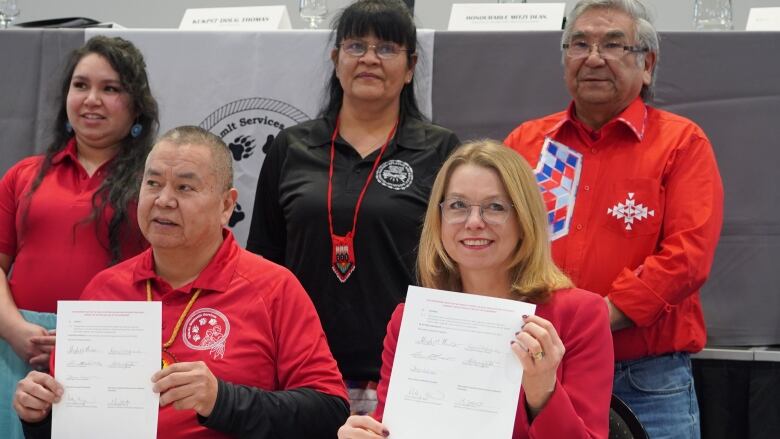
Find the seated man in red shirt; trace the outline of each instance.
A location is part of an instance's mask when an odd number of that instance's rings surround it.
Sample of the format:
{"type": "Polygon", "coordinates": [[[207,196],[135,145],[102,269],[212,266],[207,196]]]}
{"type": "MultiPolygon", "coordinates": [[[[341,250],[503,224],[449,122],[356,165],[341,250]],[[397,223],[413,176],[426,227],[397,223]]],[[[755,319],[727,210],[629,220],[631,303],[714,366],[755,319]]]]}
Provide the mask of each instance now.
{"type": "Polygon", "coordinates": [[[562,37],[564,80],[574,101],[567,110],[524,123],[509,134],[504,142],[524,156],[536,169],[537,179],[547,205],[555,260],[578,287],[603,295],[609,309],[616,361],[613,392],[626,401],[647,429],[650,437],[699,437],[699,414],[688,355],[704,348],[706,336],[699,291],[708,276],[722,224],[723,188],[712,147],[702,129],[688,119],[647,106],[642,99],[650,97],[660,45],[644,5],[638,0],[581,0],[571,11],[562,37]]]}
{"type": "MultiPolygon", "coordinates": [[[[232,162],[229,151],[219,138],[197,127],[178,127],[163,135],[147,158],[138,204],[138,222],[152,249],[98,274],[85,289],[82,300],[159,300],[163,302],[162,356],[165,367],[151,377],[160,396],[158,438],[195,437],[332,438],[349,413],[345,388],[310,299],[294,276],[286,269],[240,248],[226,225],[236,203],[237,191],[232,186],[232,162]]],[[[62,397],[64,388],[49,375],[33,371],[18,384],[13,405],[23,422],[27,437],[48,437],[50,433],[50,408],[62,397]]]]}

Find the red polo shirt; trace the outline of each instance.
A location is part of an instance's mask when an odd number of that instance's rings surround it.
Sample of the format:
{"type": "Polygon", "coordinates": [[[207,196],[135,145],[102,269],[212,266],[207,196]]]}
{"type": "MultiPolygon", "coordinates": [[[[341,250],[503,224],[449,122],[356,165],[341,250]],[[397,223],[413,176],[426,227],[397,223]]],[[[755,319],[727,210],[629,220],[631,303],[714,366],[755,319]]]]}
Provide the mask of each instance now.
{"type": "MultiPolygon", "coordinates": [[[[240,248],[229,231],[224,230],[224,242],[207,266],[191,284],[175,289],[155,274],[152,250],[148,250],[131,259],[99,273],[84,290],[81,300],[146,300],[146,282],[151,279],[153,299],[162,301],[162,343],[169,339],[176,324],[195,290],[202,289],[201,294],[193,304],[169,350],[179,362],[203,361],[218,379],[271,391],[299,388],[308,388],[348,400],[340,373],[330,352],[316,312],[308,296],[295,277],[286,269],[240,248]]],[[[206,438],[229,437],[199,424],[194,410],[177,410],[170,405],[159,409],[158,438],[206,438]]]]}
{"type": "Polygon", "coordinates": [[[520,153],[536,170],[545,201],[556,225],[552,246],[555,261],[572,279],[578,287],[606,296],[637,325],[613,334],[616,361],[674,352],[698,352],[707,342],[699,292],[709,273],[722,223],[723,187],[711,145],[700,127],[685,118],[647,106],[638,97],[619,115],[596,131],[591,131],[575,118],[573,104],[565,111],[522,124],[506,138],[505,143],[520,153]]]}
{"type": "MultiPolygon", "coordinates": [[[[76,144],[73,138],[65,148],[53,157],[52,166],[31,198],[27,195],[43,161],[43,155],[24,159],[12,167],[0,182],[0,253],[10,256],[13,261],[13,269],[8,282],[17,308],[43,312],[56,312],[56,300],[77,300],[85,286],[94,275],[109,266],[108,238],[107,227],[114,209],[106,208],[101,222],[85,221],[92,213],[92,197],[104,180],[108,162],[104,164],[90,177],[77,159],[76,144]]],[[[123,243],[122,255],[126,257],[138,254],[146,245],[137,227],[136,210],[133,205],[129,210],[128,224],[132,226],[123,243]]]]}

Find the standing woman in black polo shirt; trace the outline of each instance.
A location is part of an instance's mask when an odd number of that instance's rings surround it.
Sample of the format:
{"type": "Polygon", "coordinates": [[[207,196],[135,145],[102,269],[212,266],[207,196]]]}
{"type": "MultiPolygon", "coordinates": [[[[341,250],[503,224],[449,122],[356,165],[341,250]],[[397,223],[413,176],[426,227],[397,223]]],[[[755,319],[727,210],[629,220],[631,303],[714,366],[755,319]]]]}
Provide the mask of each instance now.
{"type": "Polygon", "coordinates": [[[291,269],[309,293],[319,313],[330,346],[350,390],[353,412],[372,412],[381,361],[382,340],[392,311],[405,296],[408,285],[415,283],[414,267],[417,245],[430,190],[437,171],[459,141],[453,132],[427,122],[416,105],[413,78],[417,56],[416,30],[411,13],[400,0],[359,0],[343,10],[334,22],[335,44],[331,53],[334,69],[328,85],[328,98],[320,118],[280,131],[268,153],[261,171],[247,248],[291,269]]]}

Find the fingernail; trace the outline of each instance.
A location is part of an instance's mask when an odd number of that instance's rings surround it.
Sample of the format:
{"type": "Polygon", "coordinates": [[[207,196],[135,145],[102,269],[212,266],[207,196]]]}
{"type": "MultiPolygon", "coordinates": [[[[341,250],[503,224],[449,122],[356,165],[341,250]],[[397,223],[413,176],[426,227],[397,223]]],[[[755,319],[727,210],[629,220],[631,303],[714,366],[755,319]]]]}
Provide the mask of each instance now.
{"type": "Polygon", "coordinates": [[[386,428],[382,430],[382,435],[385,437],[389,437],[390,433],[388,429],[387,430],[386,428]]]}
{"type": "Polygon", "coordinates": [[[511,342],[510,340],[510,345],[515,345],[516,343],[516,341],[512,340],[511,342]]]}
{"type": "Polygon", "coordinates": [[[518,331],[513,334],[516,336],[521,332],[519,331],[518,331]]]}
{"type": "Polygon", "coordinates": [[[524,319],[526,319],[530,316],[526,315],[522,315],[523,320],[524,319]]]}

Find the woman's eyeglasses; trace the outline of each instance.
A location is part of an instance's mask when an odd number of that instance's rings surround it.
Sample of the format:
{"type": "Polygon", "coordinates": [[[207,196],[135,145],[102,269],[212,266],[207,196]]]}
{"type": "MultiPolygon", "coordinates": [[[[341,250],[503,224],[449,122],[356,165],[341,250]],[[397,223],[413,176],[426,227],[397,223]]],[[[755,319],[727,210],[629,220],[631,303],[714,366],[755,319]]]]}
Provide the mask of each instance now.
{"type": "Polygon", "coordinates": [[[382,59],[391,59],[396,57],[402,52],[410,50],[403,48],[398,44],[393,42],[381,41],[374,44],[370,44],[365,41],[353,39],[346,39],[341,42],[340,46],[343,51],[349,55],[356,57],[363,57],[369,50],[373,48],[376,56],[382,59]]]}
{"type": "Polygon", "coordinates": [[[449,224],[458,224],[466,222],[470,216],[473,208],[478,206],[480,217],[485,223],[495,225],[500,225],[505,223],[513,211],[514,205],[502,200],[492,200],[477,204],[473,204],[465,200],[457,198],[449,198],[440,204],[443,220],[449,224]]]}

